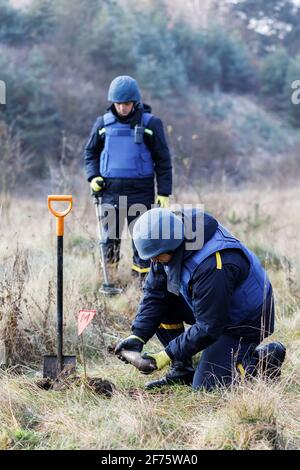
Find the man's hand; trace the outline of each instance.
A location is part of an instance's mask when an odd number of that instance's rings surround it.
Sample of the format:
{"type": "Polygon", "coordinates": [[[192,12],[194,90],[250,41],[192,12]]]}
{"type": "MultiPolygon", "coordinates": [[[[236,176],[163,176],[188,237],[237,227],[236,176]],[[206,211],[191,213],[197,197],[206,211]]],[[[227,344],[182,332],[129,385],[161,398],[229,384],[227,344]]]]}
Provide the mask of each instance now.
{"type": "Polygon", "coordinates": [[[168,208],[169,206],[169,196],[165,196],[157,195],[155,203],[160,207],[163,208],[168,208]]]}
{"type": "Polygon", "coordinates": [[[141,352],[143,348],[144,343],[145,344],[143,340],[137,336],[133,335],[130,335],[130,336],[119,342],[116,347],[114,353],[118,356],[123,348],[124,349],[131,351],[137,352],[141,352]]]}
{"type": "Polygon", "coordinates": [[[90,183],[90,186],[94,194],[96,194],[100,192],[103,188],[104,184],[104,179],[100,176],[93,178],[90,183]]]}
{"type": "Polygon", "coordinates": [[[151,358],[155,360],[156,364],[156,369],[159,370],[170,364],[171,360],[171,359],[165,351],[164,350],[156,354],[144,353],[142,357],[144,359],[151,358]]]}

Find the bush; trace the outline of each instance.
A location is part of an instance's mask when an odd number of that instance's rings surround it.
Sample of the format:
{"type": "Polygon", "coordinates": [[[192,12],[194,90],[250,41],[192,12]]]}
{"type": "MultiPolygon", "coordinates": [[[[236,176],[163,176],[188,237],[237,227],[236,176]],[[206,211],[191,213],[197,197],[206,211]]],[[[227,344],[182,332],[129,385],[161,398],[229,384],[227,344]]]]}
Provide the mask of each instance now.
{"type": "Polygon", "coordinates": [[[54,11],[53,0],[32,0],[29,5],[28,10],[23,15],[23,27],[26,39],[33,42],[36,44],[38,40],[39,41],[46,39],[53,30],[55,26],[56,22],[54,11]]]}
{"type": "Polygon", "coordinates": [[[0,43],[13,44],[19,41],[24,31],[23,30],[22,18],[20,14],[17,10],[13,8],[8,0],[0,0],[0,43]]]}
{"type": "Polygon", "coordinates": [[[290,58],[286,50],[281,48],[268,55],[263,59],[262,64],[261,76],[262,86],[262,93],[266,95],[274,97],[276,99],[278,98],[282,100],[284,93],[288,68],[290,63],[290,58]]]}
{"type": "Polygon", "coordinates": [[[253,67],[251,63],[251,58],[246,46],[237,35],[230,33],[220,25],[216,25],[200,33],[194,33],[194,38],[191,38],[191,44],[185,54],[188,76],[191,82],[196,84],[200,88],[212,90],[218,88],[226,92],[230,92],[235,91],[243,93],[252,89],[254,82],[255,76],[253,67]]]}
{"type": "Polygon", "coordinates": [[[32,171],[40,172],[44,168],[45,164],[43,158],[50,154],[55,156],[58,150],[60,139],[60,122],[55,107],[53,94],[51,90],[50,76],[50,72],[42,53],[38,48],[34,48],[29,54],[27,60],[28,65],[27,68],[19,67],[17,63],[10,61],[8,56],[2,55],[0,59],[0,68],[4,71],[2,76],[7,84],[7,94],[9,105],[2,114],[2,118],[9,126],[13,124],[15,129],[19,131],[19,135],[23,146],[27,152],[31,152],[38,157],[32,167],[32,171]]]}
{"type": "Polygon", "coordinates": [[[0,0],[0,42],[11,45],[22,46],[31,41],[35,43],[47,37],[47,36],[53,29],[55,22],[53,7],[53,2],[50,0],[32,0],[27,10],[21,11],[13,8],[8,0],[0,0]]]}
{"type": "Polygon", "coordinates": [[[159,0],[154,4],[150,4],[146,10],[141,11],[141,6],[123,5],[123,7],[110,2],[101,5],[92,23],[91,35],[86,35],[85,43],[89,55],[95,64],[99,64],[109,71],[114,70],[116,74],[132,74],[138,79],[143,89],[149,91],[153,97],[162,98],[176,91],[182,92],[186,84],[186,76],[185,67],[181,57],[178,53],[174,30],[168,26],[168,17],[163,0],[159,0]]]}

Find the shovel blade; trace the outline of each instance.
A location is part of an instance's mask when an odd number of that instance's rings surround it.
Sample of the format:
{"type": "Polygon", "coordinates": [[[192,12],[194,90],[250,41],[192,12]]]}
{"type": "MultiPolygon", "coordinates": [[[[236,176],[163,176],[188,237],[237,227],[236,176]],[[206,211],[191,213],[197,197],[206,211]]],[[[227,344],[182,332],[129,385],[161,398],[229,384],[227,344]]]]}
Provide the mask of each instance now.
{"type": "Polygon", "coordinates": [[[59,377],[66,377],[75,373],[76,369],[76,356],[74,355],[67,356],[63,356],[62,361],[62,370],[59,369],[58,359],[56,355],[44,355],[43,374],[43,378],[55,379],[59,377]]]}

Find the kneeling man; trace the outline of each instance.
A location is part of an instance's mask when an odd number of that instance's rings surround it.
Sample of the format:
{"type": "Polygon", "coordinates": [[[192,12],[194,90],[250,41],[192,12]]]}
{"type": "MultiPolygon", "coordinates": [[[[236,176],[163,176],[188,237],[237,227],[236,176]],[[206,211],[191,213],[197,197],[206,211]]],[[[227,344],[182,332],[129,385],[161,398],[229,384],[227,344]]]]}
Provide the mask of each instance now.
{"type": "Polygon", "coordinates": [[[193,388],[211,390],[220,385],[228,386],[239,376],[254,376],[260,368],[269,376],[278,377],[285,354],[285,347],[280,343],[273,343],[263,346],[258,345],[274,331],[274,303],[272,287],[267,275],[256,255],[210,215],[195,209],[184,210],[178,215],[167,209],[156,208],[146,212],[137,220],[133,232],[133,239],[141,259],[153,261],[144,285],[144,293],[132,326],[132,334],[117,345],[115,352],[120,358],[122,350],[142,352],[143,347],[155,333],[165,349],[155,354],[143,354],[147,358],[151,358],[158,370],[171,365],[164,377],[146,384],[146,388],[151,388],[171,385],[176,383],[191,384],[193,388]],[[201,359],[194,371],[192,357],[201,351],[201,359]],[[191,325],[189,329],[184,329],[184,323],[191,325]]]}

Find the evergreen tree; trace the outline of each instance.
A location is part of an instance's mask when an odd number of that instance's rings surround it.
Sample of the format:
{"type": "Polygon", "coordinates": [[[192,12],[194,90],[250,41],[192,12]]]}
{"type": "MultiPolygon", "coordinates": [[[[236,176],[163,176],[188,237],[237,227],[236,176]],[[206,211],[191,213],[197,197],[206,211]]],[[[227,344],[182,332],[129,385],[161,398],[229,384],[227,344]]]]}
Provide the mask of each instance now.
{"type": "Polygon", "coordinates": [[[17,10],[13,8],[9,0],[0,0],[0,43],[13,44],[19,42],[21,37],[24,33],[22,19],[21,15],[17,10]]]}
{"type": "Polygon", "coordinates": [[[53,1],[51,0],[32,0],[27,11],[24,13],[23,20],[23,26],[25,33],[25,37],[29,40],[36,42],[44,39],[52,32],[55,25],[55,15],[53,1]]]}
{"type": "Polygon", "coordinates": [[[262,89],[262,93],[273,98],[274,108],[280,109],[286,107],[286,101],[285,90],[287,77],[287,73],[289,66],[291,60],[287,53],[285,49],[281,48],[272,53],[266,56],[262,63],[261,77],[262,89]]]}
{"type": "Polygon", "coordinates": [[[226,92],[250,92],[255,80],[255,75],[251,60],[251,56],[246,47],[238,36],[231,33],[217,25],[214,25],[196,36],[189,54],[192,58],[188,63],[188,75],[191,81],[196,84],[201,88],[212,90],[218,88],[226,92]]]}
{"type": "Polygon", "coordinates": [[[168,26],[168,18],[165,9],[164,3],[160,0],[159,5],[155,4],[151,7],[147,14],[137,22],[138,38],[139,36],[136,65],[137,76],[145,88],[149,90],[153,97],[161,98],[175,93],[180,94],[185,93],[188,83],[186,67],[182,58],[179,52],[180,46],[176,41],[176,36],[175,31],[178,25],[168,26]],[[147,34],[143,33],[147,30],[147,34]]]}
{"type": "Polygon", "coordinates": [[[295,35],[295,30],[297,30],[299,36],[299,30],[300,10],[293,0],[240,0],[233,3],[232,9],[237,12],[247,28],[253,31],[253,34],[259,38],[260,50],[264,53],[272,49],[271,47],[289,44],[292,45],[296,38],[292,39],[295,35]]]}
{"type": "Polygon", "coordinates": [[[7,107],[2,117],[8,125],[13,125],[15,129],[19,133],[23,146],[29,151],[34,153],[37,157],[32,171],[40,171],[44,169],[45,163],[44,158],[49,155],[55,156],[57,154],[60,141],[60,122],[55,107],[55,98],[51,89],[51,85],[49,69],[42,54],[36,46],[30,53],[28,57],[28,65],[25,69],[9,61],[9,58],[2,55],[0,62],[0,68],[4,71],[2,76],[7,84],[7,107]]]}

